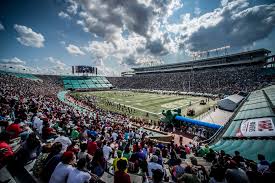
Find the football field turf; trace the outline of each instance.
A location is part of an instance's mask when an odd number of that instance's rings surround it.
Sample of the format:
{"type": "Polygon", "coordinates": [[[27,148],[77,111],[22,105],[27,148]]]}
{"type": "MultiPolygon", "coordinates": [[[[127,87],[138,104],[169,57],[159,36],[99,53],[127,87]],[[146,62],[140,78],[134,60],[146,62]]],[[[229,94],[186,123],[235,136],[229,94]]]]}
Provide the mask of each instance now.
{"type": "MultiPolygon", "coordinates": [[[[207,111],[210,106],[215,105],[216,101],[211,100],[205,105],[200,105],[200,100],[206,100],[206,98],[204,97],[185,95],[168,95],[152,93],[146,93],[126,91],[95,91],[93,92],[83,92],[75,93],[75,95],[82,95],[95,96],[98,98],[112,102],[115,104],[119,104],[130,108],[135,109],[135,113],[130,115],[136,116],[140,116],[144,117],[148,113],[151,119],[155,119],[161,116],[162,109],[163,110],[182,108],[182,115],[186,115],[186,111],[189,109],[195,109],[196,113],[195,117],[207,111]]],[[[102,102],[98,102],[98,105],[102,108],[118,112],[116,108],[107,105],[102,102]]]]}

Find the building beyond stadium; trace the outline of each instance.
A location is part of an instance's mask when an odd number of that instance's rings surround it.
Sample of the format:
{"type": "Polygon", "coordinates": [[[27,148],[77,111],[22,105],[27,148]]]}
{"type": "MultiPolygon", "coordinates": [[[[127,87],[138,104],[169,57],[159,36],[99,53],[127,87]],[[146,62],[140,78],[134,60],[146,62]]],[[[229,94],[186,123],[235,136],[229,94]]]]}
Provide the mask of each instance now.
{"type": "MultiPolygon", "coordinates": [[[[261,65],[265,66],[267,64],[267,60],[272,57],[272,58],[274,62],[274,56],[269,57],[271,56],[268,55],[272,52],[266,49],[258,49],[256,50],[248,51],[235,54],[210,58],[198,60],[179,63],[160,65],[156,66],[144,67],[140,67],[132,68],[133,70],[133,74],[137,75],[146,74],[160,73],[179,72],[186,71],[203,69],[210,68],[220,68],[228,66],[238,66],[238,65],[242,66],[249,65],[249,66],[254,65],[261,65]]],[[[128,74],[127,72],[127,76],[131,76],[128,74]]],[[[125,76],[124,73],[123,76],[125,76]]]]}

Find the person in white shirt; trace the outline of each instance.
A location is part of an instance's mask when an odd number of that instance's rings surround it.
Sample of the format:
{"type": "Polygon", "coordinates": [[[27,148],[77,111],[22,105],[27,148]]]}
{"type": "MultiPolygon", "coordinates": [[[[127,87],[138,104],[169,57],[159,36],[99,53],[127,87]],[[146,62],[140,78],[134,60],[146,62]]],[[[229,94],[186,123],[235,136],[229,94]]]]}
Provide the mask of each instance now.
{"type": "Polygon", "coordinates": [[[53,143],[58,142],[60,142],[62,145],[62,151],[60,152],[65,152],[66,151],[68,146],[72,144],[71,140],[67,137],[63,135],[65,134],[62,132],[61,132],[59,137],[56,138],[53,143]]]}
{"type": "Polygon", "coordinates": [[[69,177],[68,175],[67,183],[89,183],[90,179],[91,179],[91,175],[87,172],[84,169],[86,165],[86,160],[87,159],[84,158],[80,159],[77,163],[77,168],[70,172],[69,177]]]}
{"type": "Polygon", "coordinates": [[[113,132],[112,135],[113,141],[117,141],[116,140],[118,136],[119,135],[115,132],[113,132]]]}
{"type": "Polygon", "coordinates": [[[113,151],[111,147],[110,148],[110,143],[109,141],[107,145],[106,146],[106,141],[104,141],[103,144],[103,152],[105,160],[108,161],[110,157],[110,155],[113,151]]]}
{"type": "Polygon", "coordinates": [[[36,129],[40,134],[43,132],[41,130],[41,133],[40,133],[40,129],[42,129],[43,121],[37,116],[34,117],[33,128],[36,129]]]}
{"type": "Polygon", "coordinates": [[[163,168],[160,164],[157,163],[158,159],[158,156],[154,155],[153,155],[151,159],[151,162],[148,163],[148,173],[149,177],[152,177],[152,170],[156,170],[158,169],[162,171],[162,173],[163,171],[164,173],[163,168]]]}
{"type": "Polygon", "coordinates": [[[69,175],[74,169],[71,164],[73,164],[75,160],[75,156],[73,152],[69,151],[68,151],[62,154],[61,161],[56,167],[54,171],[51,176],[49,183],[65,183],[69,175]]]}

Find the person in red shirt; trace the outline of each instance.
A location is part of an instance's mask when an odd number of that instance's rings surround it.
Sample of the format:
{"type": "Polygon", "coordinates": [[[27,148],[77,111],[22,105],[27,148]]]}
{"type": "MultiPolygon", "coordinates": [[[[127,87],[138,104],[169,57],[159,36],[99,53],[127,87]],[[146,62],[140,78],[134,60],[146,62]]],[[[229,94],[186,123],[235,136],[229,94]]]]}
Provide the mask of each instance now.
{"type": "Polygon", "coordinates": [[[133,152],[138,152],[139,146],[137,141],[133,146],[133,152]]]}
{"type": "Polygon", "coordinates": [[[122,159],[121,159],[117,161],[117,165],[118,171],[115,172],[114,177],[114,183],[131,183],[129,174],[127,173],[125,173],[125,171],[127,167],[127,161],[122,159]]]}
{"type": "Polygon", "coordinates": [[[190,154],[191,152],[190,148],[186,145],[185,146],[185,150],[186,154],[190,154]]]}
{"type": "Polygon", "coordinates": [[[52,128],[51,128],[49,123],[44,121],[43,123],[42,134],[42,138],[43,140],[47,140],[54,137],[55,134],[56,136],[56,133],[54,129],[52,128]]]}
{"type": "Polygon", "coordinates": [[[17,138],[22,131],[22,129],[19,124],[20,122],[20,120],[16,119],[14,123],[10,124],[6,129],[6,131],[10,136],[11,139],[16,138],[17,138]]]}
{"type": "Polygon", "coordinates": [[[88,142],[87,146],[87,150],[88,154],[92,155],[93,157],[97,149],[97,143],[95,141],[95,137],[91,135],[90,138],[92,139],[88,142]]]}
{"type": "Polygon", "coordinates": [[[4,133],[6,132],[1,132],[3,133],[0,133],[0,168],[5,165],[14,154],[13,150],[12,149],[8,143],[7,144],[8,138],[8,134],[4,133]]]}

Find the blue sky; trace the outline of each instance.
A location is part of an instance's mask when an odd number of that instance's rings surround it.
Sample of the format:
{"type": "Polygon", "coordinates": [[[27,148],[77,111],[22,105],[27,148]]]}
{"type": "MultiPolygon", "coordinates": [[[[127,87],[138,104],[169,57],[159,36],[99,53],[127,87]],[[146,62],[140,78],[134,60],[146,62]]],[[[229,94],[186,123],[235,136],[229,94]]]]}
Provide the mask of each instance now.
{"type": "Polygon", "coordinates": [[[265,48],[275,52],[275,6],[274,1],[268,0],[210,0],[131,0],[127,1],[121,0],[46,0],[2,0],[0,8],[0,69],[4,66],[12,67],[18,70],[26,69],[31,72],[63,74],[70,72],[71,65],[88,65],[97,66],[101,74],[108,75],[119,75],[121,71],[126,71],[133,67],[188,61],[192,59],[193,55],[197,55],[201,52],[226,46],[230,46],[229,53],[261,48],[265,48]]]}

